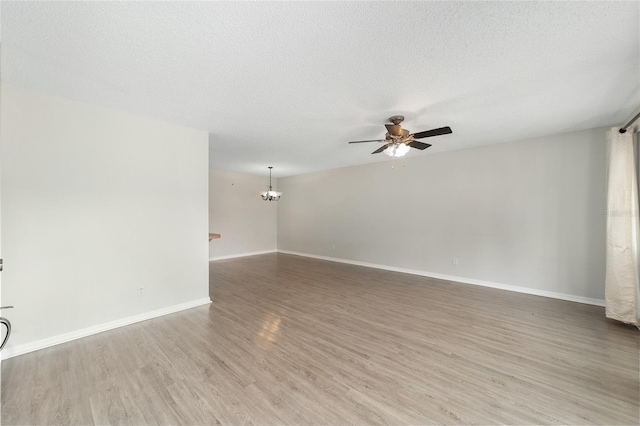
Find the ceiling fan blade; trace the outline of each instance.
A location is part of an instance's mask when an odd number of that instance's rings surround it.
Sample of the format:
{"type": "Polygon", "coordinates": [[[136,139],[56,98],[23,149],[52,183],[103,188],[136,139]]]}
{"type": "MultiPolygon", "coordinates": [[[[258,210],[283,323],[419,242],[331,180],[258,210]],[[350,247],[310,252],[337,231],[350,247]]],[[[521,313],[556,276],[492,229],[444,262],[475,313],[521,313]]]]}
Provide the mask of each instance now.
{"type": "Polygon", "coordinates": [[[423,150],[433,145],[425,143],[418,141],[412,141],[408,143],[409,146],[420,150],[423,150]]]}
{"type": "Polygon", "coordinates": [[[380,153],[386,149],[389,145],[390,144],[386,144],[384,145],[376,150],[377,151],[372,152],[372,154],[375,154],[380,153]]]}
{"type": "Polygon", "coordinates": [[[400,125],[389,124],[385,124],[385,126],[389,134],[389,135],[396,136],[401,136],[402,134],[402,129],[400,125]]]}
{"type": "Polygon", "coordinates": [[[364,140],[362,141],[353,141],[347,142],[350,144],[357,143],[361,143],[378,142],[383,142],[386,140],[364,140]]]}
{"type": "Polygon", "coordinates": [[[447,126],[448,127],[445,127],[434,129],[413,134],[414,139],[419,139],[429,137],[442,135],[447,134],[451,134],[452,132],[451,128],[447,126]]]}

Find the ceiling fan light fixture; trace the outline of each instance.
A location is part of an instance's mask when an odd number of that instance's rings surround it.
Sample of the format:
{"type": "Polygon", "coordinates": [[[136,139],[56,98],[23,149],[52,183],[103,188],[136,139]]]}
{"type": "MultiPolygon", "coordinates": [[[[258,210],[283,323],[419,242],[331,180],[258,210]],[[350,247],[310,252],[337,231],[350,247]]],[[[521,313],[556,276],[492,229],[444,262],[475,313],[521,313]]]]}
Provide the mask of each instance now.
{"type": "Polygon", "coordinates": [[[408,153],[410,149],[409,145],[402,143],[398,143],[400,144],[392,144],[387,147],[383,152],[387,155],[393,157],[401,157],[408,153]]]}
{"type": "Polygon", "coordinates": [[[272,187],[271,178],[271,172],[272,166],[268,166],[270,174],[269,179],[269,187],[267,191],[261,192],[261,198],[265,201],[278,201],[283,193],[279,192],[273,191],[272,187]]]}

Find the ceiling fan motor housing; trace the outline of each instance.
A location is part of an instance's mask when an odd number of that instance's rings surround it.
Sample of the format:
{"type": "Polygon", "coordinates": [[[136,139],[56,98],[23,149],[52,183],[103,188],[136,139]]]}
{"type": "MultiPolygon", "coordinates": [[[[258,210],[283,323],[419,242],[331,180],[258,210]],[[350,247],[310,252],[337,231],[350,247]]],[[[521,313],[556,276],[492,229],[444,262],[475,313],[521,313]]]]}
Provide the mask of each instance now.
{"type": "Polygon", "coordinates": [[[401,127],[398,123],[397,125],[385,124],[385,126],[389,134],[393,136],[401,136],[403,132],[401,127]]]}

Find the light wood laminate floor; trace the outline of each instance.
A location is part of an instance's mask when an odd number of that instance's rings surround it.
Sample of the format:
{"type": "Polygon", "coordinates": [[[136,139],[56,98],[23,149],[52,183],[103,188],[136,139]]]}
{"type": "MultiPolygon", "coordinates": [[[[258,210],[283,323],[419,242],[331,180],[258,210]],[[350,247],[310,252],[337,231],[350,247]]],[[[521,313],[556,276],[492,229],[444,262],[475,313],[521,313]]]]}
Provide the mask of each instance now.
{"type": "Polygon", "coordinates": [[[639,331],[605,319],[604,308],[408,275],[281,254],[270,254],[211,263],[211,304],[103,333],[4,361],[2,365],[2,420],[4,424],[291,424],[499,424],[637,424],[639,420],[639,331]]]}

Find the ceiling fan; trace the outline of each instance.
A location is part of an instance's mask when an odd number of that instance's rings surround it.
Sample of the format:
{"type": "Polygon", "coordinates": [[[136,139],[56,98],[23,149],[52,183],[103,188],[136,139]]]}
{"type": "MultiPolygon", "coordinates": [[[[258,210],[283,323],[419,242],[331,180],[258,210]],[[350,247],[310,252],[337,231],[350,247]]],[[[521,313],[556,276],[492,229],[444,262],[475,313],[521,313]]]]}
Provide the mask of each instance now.
{"type": "Polygon", "coordinates": [[[402,129],[400,123],[404,121],[404,116],[397,115],[389,118],[389,121],[393,124],[385,124],[387,131],[385,135],[385,139],[377,140],[351,141],[349,144],[356,143],[382,142],[386,143],[371,154],[377,154],[381,152],[393,157],[400,157],[406,154],[410,148],[415,148],[421,150],[428,148],[432,145],[415,140],[419,139],[453,133],[449,126],[415,133],[410,133],[407,129],[402,129]]]}

